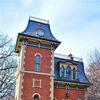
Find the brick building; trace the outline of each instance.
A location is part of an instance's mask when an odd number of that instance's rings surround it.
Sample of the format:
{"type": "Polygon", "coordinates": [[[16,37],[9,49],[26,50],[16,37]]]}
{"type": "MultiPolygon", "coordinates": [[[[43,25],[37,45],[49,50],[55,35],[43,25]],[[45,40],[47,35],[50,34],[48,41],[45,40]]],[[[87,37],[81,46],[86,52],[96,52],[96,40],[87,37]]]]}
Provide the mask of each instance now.
{"type": "Polygon", "coordinates": [[[90,83],[87,78],[84,72],[84,66],[82,60],[82,59],[77,58],[70,54],[69,56],[64,55],[56,54],[54,52],[61,42],[56,39],[51,32],[49,22],[46,20],[30,17],[26,28],[23,32],[19,33],[18,34],[16,45],[16,53],[18,53],[18,65],[16,75],[16,90],[15,99],[18,100],[85,100],[85,92],[86,88],[90,86],[90,83]]]}

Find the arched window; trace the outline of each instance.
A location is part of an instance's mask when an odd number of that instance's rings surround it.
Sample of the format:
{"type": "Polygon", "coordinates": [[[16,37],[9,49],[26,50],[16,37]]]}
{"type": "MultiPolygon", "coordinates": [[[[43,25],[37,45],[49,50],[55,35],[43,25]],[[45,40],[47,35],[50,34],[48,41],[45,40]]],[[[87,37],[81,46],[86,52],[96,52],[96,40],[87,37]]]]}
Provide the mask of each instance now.
{"type": "Polygon", "coordinates": [[[57,100],[56,97],[52,100],[57,100]]]}
{"type": "Polygon", "coordinates": [[[73,80],[77,79],[76,78],[76,70],[77,69],[73,68],[73,80]]]}
{"type": "Polygon", "coordinates": [[[34,94],[34,99],[32,100],[40,100],[39,97],[40,96],[36,94],[35,96],[34,94]]]}
{"type": "Polygon", "coordinates": [[[66,69],[66,79],[70,80],[71,78],[71,70],[70,66],[67,66],[66,69]]]}
{"type": "Polygon", "coordinates": [[[64,68],[63,65],[60,69],[60,77],[64,77],[64,68]]]}
{"type": "Polygon", "coordinates": [[[41,67],[41,59],[40,55],[36,55],[35,60],[35,71],[38,72],[40,71],[41,67]]]}

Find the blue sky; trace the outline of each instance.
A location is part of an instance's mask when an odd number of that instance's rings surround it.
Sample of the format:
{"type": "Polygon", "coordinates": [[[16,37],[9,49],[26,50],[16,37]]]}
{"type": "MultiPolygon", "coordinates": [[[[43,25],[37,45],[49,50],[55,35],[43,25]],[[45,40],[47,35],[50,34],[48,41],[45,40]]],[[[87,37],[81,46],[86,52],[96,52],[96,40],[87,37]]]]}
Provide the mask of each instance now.
{"type": "Polygon", "coordinates": [[[0,0],[0,33],[4,33],[10,35],[8,36],[13,37],[14,42],[16,39],[17,34],[25,29],[27,25],[28,21],[30,15],[36,17],[44,18],[45,19],[49,19],[50,24],[51,26],[51,30],[54,35],[58,40],[62,41],[61,45],[60,45],[56,51],[57,53],[66,54],[72,53],[74,56],[81,57],[84,59],[85,64],[87,63],[87,59],[89,55],[95,48],[100,49],[100,0],[0,0]]]}

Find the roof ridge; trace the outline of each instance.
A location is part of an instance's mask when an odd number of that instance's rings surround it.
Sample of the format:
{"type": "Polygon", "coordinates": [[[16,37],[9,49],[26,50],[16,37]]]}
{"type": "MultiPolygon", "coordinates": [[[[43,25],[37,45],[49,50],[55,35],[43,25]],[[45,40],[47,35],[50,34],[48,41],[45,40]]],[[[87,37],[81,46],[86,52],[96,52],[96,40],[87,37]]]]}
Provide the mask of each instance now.
{"type": "MultiPolygon", "coordinates": [[[[54,57],[57,57],[65,59],[69,59],[71,58],[67,55],[56,53],[54,53],[54,57]]],[[[74,61],[79,61],[83,62],[83,59],[78,57],[73,57],[74,61]]]]}

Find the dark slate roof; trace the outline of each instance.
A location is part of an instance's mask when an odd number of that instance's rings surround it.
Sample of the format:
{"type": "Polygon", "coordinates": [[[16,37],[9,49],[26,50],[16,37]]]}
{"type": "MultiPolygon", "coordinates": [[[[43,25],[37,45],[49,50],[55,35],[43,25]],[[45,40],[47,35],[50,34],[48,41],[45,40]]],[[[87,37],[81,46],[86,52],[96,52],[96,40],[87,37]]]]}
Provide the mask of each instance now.
{"type": "MultiPolygon", "coordinates": [[[[87,78],[84,71],[84,66],[83,62],[79,61],[68,60],[66,59],[55,57],[54,60],[54,71],[55,77],[53,78],[57,81],[61,80],[60,79],[59,74],[59,62],[69,62],[78,66],[78,70],[77,68],[78,74],[78,80],[74,82],[80,83],[89,84],[91,84],[87,78]]],[[[73,82],[73,81],[65,79],[64,81],[67,82],[73,82]]]]}
{"type": "Polygon", "coordinates": [[[49,23],[45,23],[33,20],[29,19],[28,24],[26,28],[23,32],[19,33],[20,34],[28,36],[30,36],[41,39],[46,40],[47,40],[59,43],[61,42],[57,40],[52,34],[52,32],[51,32],[49,23]],[[43,36],[39,37],[41,36],[36,35],[36,31],[39,30],[39,29],[44,31],[44,36],[43,36]]]}

